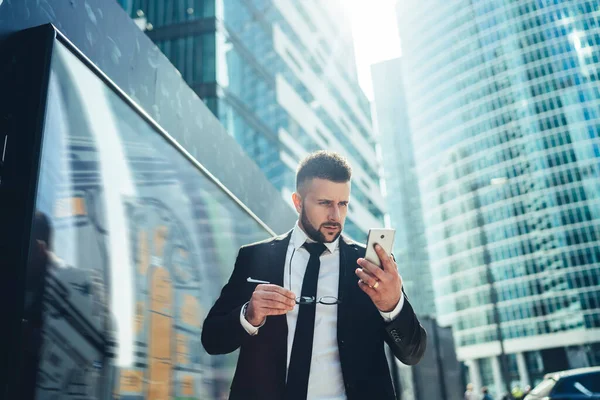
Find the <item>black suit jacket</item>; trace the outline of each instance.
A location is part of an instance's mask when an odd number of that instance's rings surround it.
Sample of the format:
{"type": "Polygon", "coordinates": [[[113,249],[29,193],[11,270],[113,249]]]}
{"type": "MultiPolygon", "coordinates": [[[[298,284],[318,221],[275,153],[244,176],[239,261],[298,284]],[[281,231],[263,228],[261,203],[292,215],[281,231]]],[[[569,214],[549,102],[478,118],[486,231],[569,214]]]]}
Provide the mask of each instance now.
{"type": "MultiPolygon", "coordinates": [[[[245,280],[250,277],[283,286],[284,267],[291,231],[287,234],[242,247],[239,252],[233,273],[204,321],[202,336],[203,347],[210,354],[226,354],[240,348],[238,363],[231,388],[230,399],[259,400],[283,399],[286,375],[288,329],[285,315],[268,317],[256,336],[249,335],[242,326],[239,319],[242,306],[249,301],[256,286],[245,280]]],[[[384,351],[384,341],[388,343],[396,357],[405,364],[414,365],[421,359],[426,347],[426,332],[420,324],[407,298],[398,317],[390,323],[386,323],[368,296],[359,288],[354,270],[358,267],[355,260],[365,255],[365,247],[342,237],[339,242],[340,250],[339,297],[342,303],[338,305],[337,335],[342,373],[348,400],[369,399],[390,400],[395,398],[394,391],[384,351]]]]}

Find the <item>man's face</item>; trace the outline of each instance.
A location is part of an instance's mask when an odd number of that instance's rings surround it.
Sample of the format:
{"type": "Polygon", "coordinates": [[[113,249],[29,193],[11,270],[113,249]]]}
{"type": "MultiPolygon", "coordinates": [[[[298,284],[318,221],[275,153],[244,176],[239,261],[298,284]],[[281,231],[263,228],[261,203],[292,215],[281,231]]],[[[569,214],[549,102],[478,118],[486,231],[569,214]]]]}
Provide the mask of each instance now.
{"type": "Polygon", "coordinates": [[[350,182],[338,183],[323,179],[315,178],[305,183],[301,193],[294,193],[293,198],[294,204],[300,215],[300,220],[299,225],[310,238],[318,242],[326,243],[335,241],[342,231],[347,213],[351,185],[350,182]]]}

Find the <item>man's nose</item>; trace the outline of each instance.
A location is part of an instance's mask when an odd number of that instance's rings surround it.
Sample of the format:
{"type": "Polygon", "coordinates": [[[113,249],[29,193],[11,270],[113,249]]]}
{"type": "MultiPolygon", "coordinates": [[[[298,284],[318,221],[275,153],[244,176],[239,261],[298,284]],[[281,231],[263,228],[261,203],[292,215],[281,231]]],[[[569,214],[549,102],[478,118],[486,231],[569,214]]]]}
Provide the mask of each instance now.
{"type": "Polygon", "coordinates": [[[329,214],[329,218],[331,221],[335,221],[338,222],[340,218],[340,207],[336,205],[332,206],[329,214]]]}

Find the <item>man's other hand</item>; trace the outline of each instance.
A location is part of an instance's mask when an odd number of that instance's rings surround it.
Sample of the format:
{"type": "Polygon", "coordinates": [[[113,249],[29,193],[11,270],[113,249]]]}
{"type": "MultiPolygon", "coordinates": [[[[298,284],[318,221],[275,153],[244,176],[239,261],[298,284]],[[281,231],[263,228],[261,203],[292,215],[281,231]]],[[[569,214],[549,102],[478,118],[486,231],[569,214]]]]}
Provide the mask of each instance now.
{"type": "Polygon", "coordinates": [[[280,315],[285,314],[293,309],[295,305],[295,297],[294,293],[280,286],[272,284],[259,284],[256,287],[249,302],[246,312],[246,318],[249,323],[256,327],[261,326],[266,317],[272,315],[280,315]]]}

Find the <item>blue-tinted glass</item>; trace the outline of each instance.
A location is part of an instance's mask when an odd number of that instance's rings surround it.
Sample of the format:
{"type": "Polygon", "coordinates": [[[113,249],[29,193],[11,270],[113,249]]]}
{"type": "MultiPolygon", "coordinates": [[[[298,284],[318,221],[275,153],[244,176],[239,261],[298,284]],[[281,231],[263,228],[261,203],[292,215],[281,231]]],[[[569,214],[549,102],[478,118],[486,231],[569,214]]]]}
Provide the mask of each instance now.
{"type": "Polygon", "coordinates": [[[203,319],[231,273],[239,245],[269,237],[268,231],[219,186],[198,169],[125,102],[61,45],[57,44],[52,60],[47,117],[44,133],[33,240],[43,240],[47,247],[35,247],[38,255],[47,254],[47,264],[40,258],[32,257],[26,307],[42,307],[42,328],[31,350],[39,350],[37,398],[141,398],[220,399],[228,394],[236,355],[212,357],[205,353],[200,343],[203,319]],[[37,234],[43,226],[50,227],[50,234],[37,234]]]}

